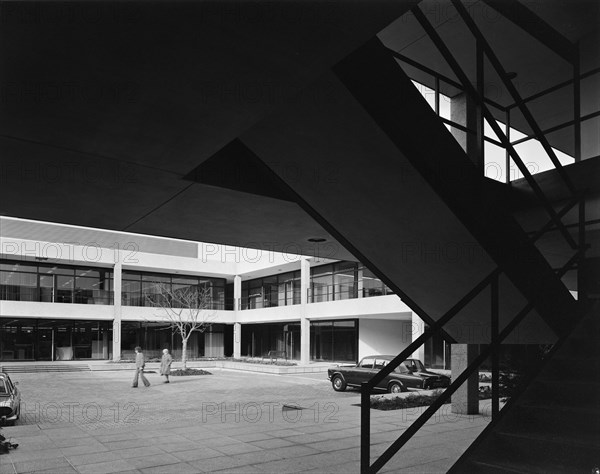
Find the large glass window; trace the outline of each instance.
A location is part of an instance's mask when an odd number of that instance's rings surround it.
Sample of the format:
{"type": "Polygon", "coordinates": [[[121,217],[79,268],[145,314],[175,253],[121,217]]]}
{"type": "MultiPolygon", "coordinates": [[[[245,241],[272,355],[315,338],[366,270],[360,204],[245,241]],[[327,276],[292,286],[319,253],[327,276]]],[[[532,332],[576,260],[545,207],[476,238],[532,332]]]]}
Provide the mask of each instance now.
{"type": "Polygon", "coordinates": [[[111,355],[112,343],[112,322],[106,321],[81,321],[37,319],[23,319],[0,318],[0,360],[48,360],[99,359],[109,359],[111,355]]]}
{"type": "Polygon", "coordinates": [[[262,324],[246,324],[242,325],[241,343],[241,355],[249,357],[266,357],[269,351],[279,351],[285,353],[288,359],[300,359],[300,323],[264,323],[262,324]]]}
{"type": "Polygon", "coordinates": [[[0,264],[0,300],[32,301],[88,304],[112,304],[112,271],[107,269],[72,266],[28,263],[4,260],[0,264]]]}
{"type": "Polygon", "coordinates": [[[170,304],[168,294],[172,292],[183,291],[187,288],[194,287],[209,288],[212,302],[212,309],[225,309],[225,279],[201,277],[185,275],[176,275],[140,272],[124,271],[122,279],[122,304],[129,306],[152,306],[160,304],[170,304]]]}
{"type": "Polygon", "coordinates": [[[333,264],[329,264],[311,268],[311,286],[312,302],[319,302],[330,301],[334,299],[333,294],[333,264]]]}
{"type": "Polygon", "coordinates": [[[310,293],[312,302],[320,302],[327,301],[351,299],[359,297],[359,263],[343,261],[336,263],[318,266],[311,268],[311,284],[310,293]]]}
{"type": "Polygon", "coordinates": [[[310,330],[311,361],[319,361],[356,362],[358,351],[358,320],[337,320],[335,321],[311,321],[310,330]]]}
{"type": "Polygon", "coordinates": [[[0,271],[0,298],[3,300],[28,301],[38,301],[37,278],[37,274],[33,273],[24,273],[18,272],[0,271]]]}
{"type": "Polygon", "coordinates": [[[359,292],[362,297],[379,296],[393,294],[393,292],[370,270],[364,266],[359,266],[359,292]]]}
{"type": "Polygon", "coordinates": [[[257,279],[250,280],[242,282],[242,294],[241,309],[252,309],[299,304],[301,300],[300,271],[294,271],[257,279]]]}
{"type": "Polygon", "coordinates": [[[110,304],[112,292],[112,281],[110,272],[104,270],[92,269],[76,269],[76,276],[74,282],[75,302],[82,304],[110,304]]]}

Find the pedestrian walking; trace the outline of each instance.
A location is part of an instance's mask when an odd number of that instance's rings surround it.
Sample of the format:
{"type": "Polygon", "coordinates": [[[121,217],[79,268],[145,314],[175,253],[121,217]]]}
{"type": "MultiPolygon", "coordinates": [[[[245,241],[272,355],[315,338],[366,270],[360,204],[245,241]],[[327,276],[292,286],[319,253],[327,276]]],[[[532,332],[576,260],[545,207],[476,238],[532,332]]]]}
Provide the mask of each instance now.
{"type": "Polygon", "coordinates": [[[164,383],[169,383],[169,378],[172,361],[172,357],[169,353],[168,349],[164,349],[161,361],[160,372],[161,375],[165,376],[166,381],[165,379],[164,383]]]}
{"type": "Polygon", "coordinates": [[[136,370],[134,378],[132,385],[132,388],[137,388],[138,384],[138,377],[140,377],[145,387],[150,387],[150,382],[145,378],[143,371],[145,366],[145,362],[141,347],[135,347],[136,359],[135,363],[136,365],[136,370]]]}

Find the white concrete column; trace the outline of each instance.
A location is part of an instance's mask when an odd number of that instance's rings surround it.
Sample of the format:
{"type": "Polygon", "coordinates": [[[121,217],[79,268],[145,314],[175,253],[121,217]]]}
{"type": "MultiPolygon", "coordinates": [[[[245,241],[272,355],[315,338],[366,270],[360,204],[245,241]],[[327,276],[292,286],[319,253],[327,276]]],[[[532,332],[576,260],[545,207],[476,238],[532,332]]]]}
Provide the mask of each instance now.
{"type": "Polygon", "coordinates": [[[307,312],[308,296],[308,291],[310,283],[310,263],[306,257],[301,257],[300,263],[301,267],[300,285],[301,297],[301,317],[300,326],[301,364],[308,364],[310,361],[310,321],[306,316],[307,312]]]}
{"type": "MultiPolygon", "coordinates": [[[[424,333],[425,329],[425,324],[421,318],[417,314],[413,312],[412,315],[412,320],[411,329],[412,333],[411,342],[418,338],[424,333]]],[[[425,345],[423,344],[413,353],[412,357],[419,360],[425,364],[425,345]]]]}
{"type": "Polygon", "coordinates": [[[233,334],[234,341],[233,342],[233,356],[236,360],[241,358],[241,323],[234,323],[233,334]]]}
{"type": "Polygon", "coordinates": [[[115,264],[113,274],[113,299],[114,297],[113,305],[114,309],[113,330],[113,341],[112,343],[113,361],[119,361],[121,358],[121,329],[122,307],[122,266],[119,249],[115,249],[115,264]]]}
{"type": "MultiPolygon", "coordinates": [[[[451,409],[452,413],[463,414],[479,414],[479,396],[478,392],[479,380],[479,375],[476,369],[471,376],[465,381],[451,397],[451,409]]],[[[451,344],[451,374],[452,380],[456,380],[464,370],[479,355],[479,346],[475,344],[451,344]]]]}
{"type": "Polygon", "coordinates": [[[233,334],[233,357],[237,359],[241,358],[241,323],[237,322],[238,318],[238,314],[241,309],[241,295],[242,293],[241,276],[235,274],[234,279],[234,321],[235,319],[233,334]]]}
{"type": "MultiPolygon", "coordinates": [[[[236,312],[240,310],[241,306],[242,285],[241,284],[241,276],[235,274],[233,283],[234,285],[233,291],[234,295],[234,311],[236,312]]],[[[236,320],[237,318],[237,313],[236,315],[236,320]]]]}
{"type": "Polygon", "coordinates": [[[358,268],[357,277],[357,287],[358,285],[357,292],[358,292],[357,297],[362,299],[363,295],[364,284],[363,280],[364,274],[362,266],[358,268]]]}

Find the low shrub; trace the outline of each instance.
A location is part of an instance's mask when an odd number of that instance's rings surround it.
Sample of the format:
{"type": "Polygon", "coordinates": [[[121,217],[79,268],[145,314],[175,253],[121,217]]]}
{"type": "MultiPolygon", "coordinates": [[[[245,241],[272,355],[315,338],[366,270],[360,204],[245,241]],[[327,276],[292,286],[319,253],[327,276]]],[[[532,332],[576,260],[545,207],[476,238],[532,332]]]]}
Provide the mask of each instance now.
{"type": "MultiPolygon", "coordinates": [[[[426,395],[416,394],[412,394],[405,397],[383,398],[385,397],[372,397],[370,407],[374,409],[384,410],[384,411],[426,406],[433,404],[438,397],[443,393],[443,390],[437,390],[430,394],[426,395]]],[[[444,403],[450,403],[450,400],[449,400],[444,403]]]]}
{"type": "Polygon", "coordinates": [[[232,362],[239,362],[253,364],[271,365],[282,366],[296,366],[297,363],[289,361],[284,361],[276,360],[272,362],[270,359],[258,360],[260,359],[231,359],[232,362]]]}
{"type": "Polygon", "coordinates": [[[187,368],[185,369],[178,369],[172,370],[170,371],[170,375],[177,376],[190,376],[207,375],[211,375],[213,374],[209,372],[202,369],[199,369],[187,368]]]}

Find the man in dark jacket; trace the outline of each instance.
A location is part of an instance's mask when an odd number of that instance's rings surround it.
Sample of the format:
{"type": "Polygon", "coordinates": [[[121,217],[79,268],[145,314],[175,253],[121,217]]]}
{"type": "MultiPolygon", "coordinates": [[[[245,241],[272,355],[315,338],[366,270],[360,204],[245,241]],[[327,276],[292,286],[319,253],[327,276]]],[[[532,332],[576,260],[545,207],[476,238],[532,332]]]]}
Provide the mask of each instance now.
{"type": "Polygon", "coordinates": [[[143,370],[145,366],[145,362],[141,347],[135,347],[136,359],[135,363],[136,365],[136,370],[134,378],[132,385],[133,388],[137,388],[138,384],[138,377],[140,377],[145,387],[149,387],[150,385],[149,381],[144,377],[143,370]]]}

